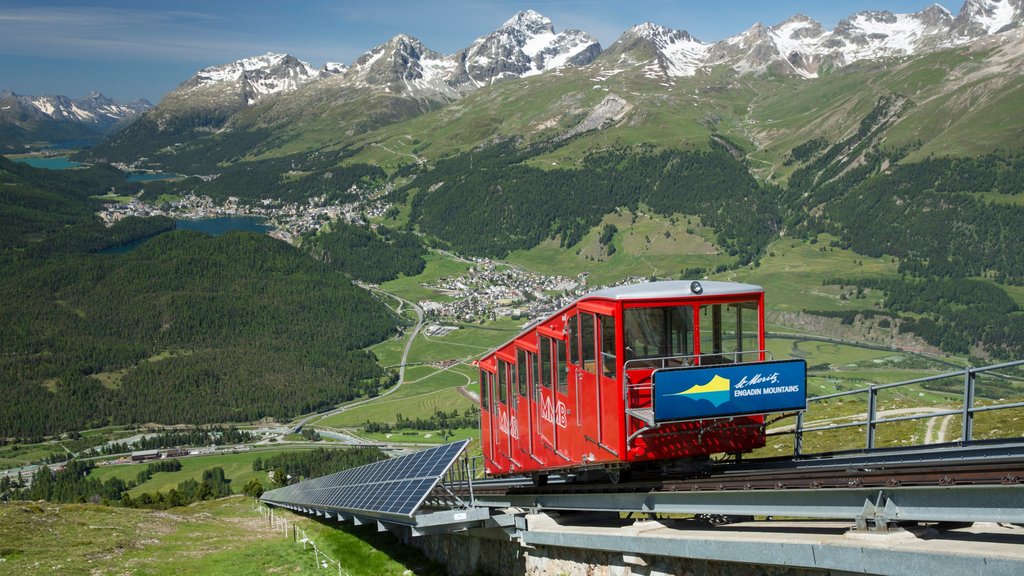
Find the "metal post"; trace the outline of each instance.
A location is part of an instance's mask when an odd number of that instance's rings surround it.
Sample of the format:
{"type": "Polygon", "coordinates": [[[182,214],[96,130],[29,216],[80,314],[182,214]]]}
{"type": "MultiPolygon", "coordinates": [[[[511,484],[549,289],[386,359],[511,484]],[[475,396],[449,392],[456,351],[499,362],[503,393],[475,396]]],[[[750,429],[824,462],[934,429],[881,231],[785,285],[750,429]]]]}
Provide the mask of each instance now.
{"type": "Polygon", "coordinates": [[[973,428],[973,419],[974,415],[973,411],[975,391],[975,384],[976,374],[969,366],[965,371],[963,409],[962,424],[961,445],[972,442],[973,428]]]}
{"type": "Polygon", "coordinates": [[[475,477],[475,464],[476,460],[475,457],[470,460],[468,464],[471,469],[468,479],[469,491],[469,501],[471,506],[475,506],[475,498],[473,488],[473,481],[475,477]]]}
{"type": "Polygon", "coordinates": [[[869,389],[867,431],[867,449],[872,451],[875,447],[876,435],[876,424],[877,392],[875,386],[870,386],[869,389]]]}
{"type": "Polygon", "coordinates": [[[804,412],[799,412],[796,417],[796,423],[794,437],[794,456],[798,457],[802,455],[803,425],[804,421],[804,412]]]}

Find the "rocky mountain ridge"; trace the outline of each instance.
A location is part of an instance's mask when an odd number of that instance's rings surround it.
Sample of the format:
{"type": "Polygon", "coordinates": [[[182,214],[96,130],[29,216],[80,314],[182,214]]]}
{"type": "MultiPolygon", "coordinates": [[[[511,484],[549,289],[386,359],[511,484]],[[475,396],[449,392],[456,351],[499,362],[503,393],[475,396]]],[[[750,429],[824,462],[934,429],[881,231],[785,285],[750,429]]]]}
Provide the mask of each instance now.
{"type": "MultiPolygon", "coordinates": [[[[629,77],[641,74],[668,88],[682,78],[733,78],[748,75],[812,79],[829,70],[839,70],[859,62],[897,62],[935,51],[1003,36],[1024,18],[1024,0],[966,0],[957,16],[937,4],[910,15],[879,11],[860,12],[840,21],[831,32],[807,16],[799,14],[771,27],[758,23],[742,33],[716,43],[703,42],[687,32],[647,23],[630,28],[606,51],[587,33],[571,30],[556,32],[550,20],[534,11],[519,12],[493,32],[479,37],[468,47],[450,56],[434,51],[412,36],[400,34],[367,52],[349,66],[329,64],[318,70],[290,55],[270,54],[203,69],[127,130],[96,150],[96,158],[131,162],[143,156],[164,163],[174,154],[181,161],[177,147],[206,138],[230,139],[234,133],[247,134],[246,140],[263,142],[258,148],[272,149],[291,139],[306,141],[312,131],[320,145],[347,140],[369,131],[427,113],[509,80],[543,76],[545,72],[586,68],[595,72],[593,78],[606,79],[630,69],[629,77]]],[[[553,110],[548,123],[565,117],[565,111],[553,110]]]]}
{"type": "Polygon", "coordinates": [[[25,120],[42,115],[54,120],[76,122],[88,125],[104,133],[119,123],[142,113],[153,107],[151,103],[141,98],[128,103],[120,103],[105,96],[101,92],[94,91],[81,98],[72,99],[62,95],[21,95],[4,89],[0,94],[0,116],[5,117],[20,115],[25,120]]]}

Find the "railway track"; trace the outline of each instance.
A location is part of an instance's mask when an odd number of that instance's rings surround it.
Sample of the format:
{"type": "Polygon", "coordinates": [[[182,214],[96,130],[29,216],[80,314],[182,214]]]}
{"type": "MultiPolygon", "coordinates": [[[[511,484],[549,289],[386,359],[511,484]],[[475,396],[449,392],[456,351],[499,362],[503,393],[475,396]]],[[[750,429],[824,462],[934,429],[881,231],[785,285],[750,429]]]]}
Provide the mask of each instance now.
{"type": "Polygon", "coordinates": [[[561,494],[708,491],[869,488],[891,488],[905,486],[1017,485],[1024,479],[1024,461],[997,463],[975,463],[956,466],[915,465],[889,466],[874,468],[855,468],[800,470],[781,472],[776,470],[733,474],[719,474],[701,478],[666,480],[641,480],[624,483],[579,483],[575,482],[555,483],[543,487],[523,486],[490,488],[483,486],[475,486],[477,494],[561,494]]]}

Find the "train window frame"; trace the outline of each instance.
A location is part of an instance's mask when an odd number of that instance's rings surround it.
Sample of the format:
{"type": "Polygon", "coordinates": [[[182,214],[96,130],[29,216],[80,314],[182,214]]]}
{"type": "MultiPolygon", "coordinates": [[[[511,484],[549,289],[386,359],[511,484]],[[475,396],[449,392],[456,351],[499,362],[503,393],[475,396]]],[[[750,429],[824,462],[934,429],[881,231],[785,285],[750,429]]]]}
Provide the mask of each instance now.
{"type": "Polygon", "coordinates": [[[692,303],[652,306],[630,306],[624,308],[622,317],[624,345],[624,362],[631,363],[632,367],[642,366],[657,367],[662,365],[661,359],[679,358],[684,359],[669,365],[688,364],[692,362],[698,337],[695,316],[698,312],[692,303]]]}
{"type": "Polygon", "coordinates": [[[568,318],[566,323],[567,337],[567,345],[569,349],[569,363],[575,366],[579,366],[580,362],[579,339],[580,341],[579,330],[579,318],[575,311],[568,318]]]}
{"type": "Polygon", "coordinates": [[[498,358],[497,366],[498,382],[498,400],[501,405],[508,406],[507,389],[507,361],[498,358]]]}
{"type": "Polygon", "coordinates": [[[528,351],[527,354],[531,369],[530,368],[531,381],[533,392],[534,402],[540,402],[541,396],[540,389],[541,389],[539,353],[528,351]]]}
{"type": "Polygon", "coordinates": [[[562,395],[568,395],[569,386],[568,385],[568,370],[566,348],[569,343],[557,340],[553,340],[556,348],[555,359],[555,368],[557,372],[556,378],[557,388],[557,392],[562,395]]]}
{"type": "Polygon", "coordinates": [[[543,335],[539,335],[539,345],[541,369],[541,386],[548,390],[553,390],[553,381],[552,377],[553,369],[553,362],[551,346],[552,338],[543,335]]]}
{"type": "Polygon", "coordinates": [[[529,398],[528,385],[527,379],[528,375],[527,356],[527,351],[521,348],[516,348],[516,380],[519,396],[522,397],[529,398]]]}
{"type": "Polygon", "coordinates": [[[579,366],[586,372],[594,374],[598,374],[596,337],[597,333],[596,318],[596,314],[588,312],[582,312],[580,315],[580,362],[579,366]]]}
{"type": "Polygon", "coordinates": [[[598,327],[598,337],[600,341],[600,360],[599,373],[606,378],[616,379],[618,369],[616,339],[616,318],[611,315],[597,314],[598,327]]]}
{"type": "Polygon", "coordinates": [[[487,372],[481,369],[479,381],[482,413],[489,411],[489,388],[487,380],[487,372]]]}
{"type": "Polygon", "coordinates": [[[705,365],[738,363],[747,361],[745,355],[759,353],[760,344],[760,302],[756,300],[739,300],[732,302],[723,302],[702,304],[698,309],[699,318],[698,331],[700,364],[705,365]],[[731,338],[727,338],[727,330],[731,328],[731,338]],[[750,315],[744,314],[743,310],[748,310],[750,315]],[[710,310],[710,318],[705,317],[710,310]]]}

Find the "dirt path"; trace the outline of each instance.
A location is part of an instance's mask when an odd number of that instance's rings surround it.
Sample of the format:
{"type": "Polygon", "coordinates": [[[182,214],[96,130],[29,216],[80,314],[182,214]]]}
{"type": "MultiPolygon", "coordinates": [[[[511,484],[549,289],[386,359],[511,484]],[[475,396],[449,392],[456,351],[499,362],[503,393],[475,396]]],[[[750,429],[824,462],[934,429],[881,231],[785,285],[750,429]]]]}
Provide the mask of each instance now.
{"type": "Polygon", "coordinates": [[[948,415],[940,418],[932,418],[928,420],[924,443],[926,444],[943,443],[947,442],[948,435],[954,416],[948,415]]]}

